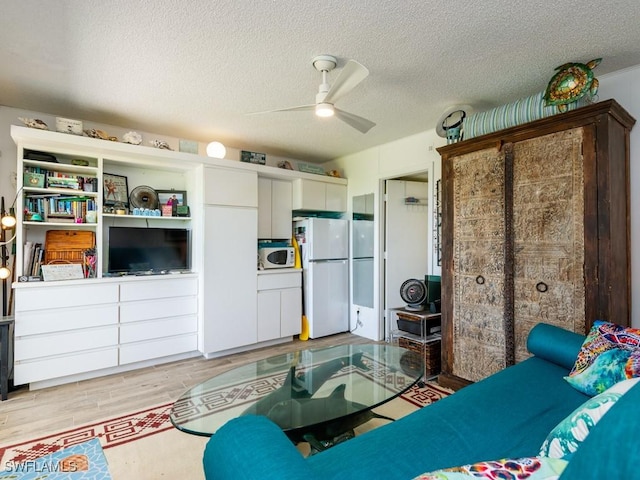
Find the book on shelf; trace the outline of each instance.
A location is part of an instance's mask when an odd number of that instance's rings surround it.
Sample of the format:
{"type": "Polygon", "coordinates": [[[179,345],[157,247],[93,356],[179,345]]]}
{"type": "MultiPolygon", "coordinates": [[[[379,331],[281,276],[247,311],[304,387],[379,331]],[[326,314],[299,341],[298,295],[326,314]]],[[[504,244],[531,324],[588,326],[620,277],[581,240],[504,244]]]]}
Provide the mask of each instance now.
{"type": "Polygon", "coordinates": [[[35,214],[40,215],[41,221],[46,221],[60,223],[76,223],[76,219],[81,219],[84,223],[86,220],[86,212],[89,210],[97,210],[97,204],[96,200],[92,198],[75,197],[66,197],[58,194],[50,196],[36,195],[29,194],[25,196],[24,206],[29,215],[27,218],[30,219],[35,214]]]}
{"type": "Polygon", "coordinates": [[[27,241],[24,246],[23,271],[23,275],[38,277],[41,273],[41,268],[44,257],[44,249],[42,243],[37,242],[27,241]]]}

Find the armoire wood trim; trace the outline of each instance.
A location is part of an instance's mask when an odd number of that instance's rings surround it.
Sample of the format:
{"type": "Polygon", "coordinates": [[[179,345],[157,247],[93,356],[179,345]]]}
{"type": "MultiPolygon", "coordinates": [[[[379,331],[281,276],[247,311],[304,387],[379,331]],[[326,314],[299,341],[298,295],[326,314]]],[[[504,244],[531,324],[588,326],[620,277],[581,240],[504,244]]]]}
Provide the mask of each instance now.
{"type": "MultiPolygon", "coordinates": [[[[514,144],[509,142],[503,145],[502,149],[504,153],[505,189],[504,187],[505,217],[504,227],[505,233],[505,240],[504,249],[505,265],[512,265],[514,261],[513,203],[509,199],[513,198],[514,156],[514,144]]],[[[515,302],[514,291],[515,282],[513,269],[509,269],[505,268],[504,275],[505,294],[504,307],[505,356],[505,365],[508,366],[515,364],[515,318],[514,306],[515,302]]]]}

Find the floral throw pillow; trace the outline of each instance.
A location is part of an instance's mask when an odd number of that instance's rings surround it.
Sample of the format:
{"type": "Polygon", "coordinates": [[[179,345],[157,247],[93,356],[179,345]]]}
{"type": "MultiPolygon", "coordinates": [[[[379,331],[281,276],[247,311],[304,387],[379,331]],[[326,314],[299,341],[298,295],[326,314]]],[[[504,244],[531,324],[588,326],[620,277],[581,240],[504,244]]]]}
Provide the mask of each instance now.
{"type": "Polygon", "coordinates": [[[527,457],[514,459],[504,459],[493,461],[480,462],[473,464],[439,470],[418,476],[413,480],[462,480],[477,479],[500,480],[555,480],[559,478],[568,463],[566,460],[547,457],[527,457]]]}
{"type": "Polygon", "coordinates": [[[539,455],[570,460],[580,445],[599,421],[614,404],[632,387],[640,381],[640,376],[619,382],[604,392],[589,399],[558,424],[549,434],[542,445],[539,455]]]}
{"type": "Polygon", "coordinates": [[[582,346],[572,370],[565,379],[576,389],[588,395],[593,396],[603,392],[615,384],[626,379],[640,376],[640,330],[621,326],[608,322],[597,320],[593,325],[582,346]]]}

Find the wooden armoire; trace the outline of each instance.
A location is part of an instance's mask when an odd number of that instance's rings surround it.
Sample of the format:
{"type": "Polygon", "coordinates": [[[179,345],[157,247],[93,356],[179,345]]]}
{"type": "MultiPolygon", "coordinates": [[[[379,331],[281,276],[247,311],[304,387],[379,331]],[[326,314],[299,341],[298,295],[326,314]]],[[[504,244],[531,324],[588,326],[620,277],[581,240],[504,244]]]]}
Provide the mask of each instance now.
{"type": "Polygon", "coordinates": [[[442,162],[442,371],[438,382],[454,389],[479,380],[527,357],[526,338],[531,328],[540,321],[585,334],[595,320],[601,319],[627,326],[630,322],[629,157],[629,132],[636,121],[613,99],[439,148],[442,162]]]}

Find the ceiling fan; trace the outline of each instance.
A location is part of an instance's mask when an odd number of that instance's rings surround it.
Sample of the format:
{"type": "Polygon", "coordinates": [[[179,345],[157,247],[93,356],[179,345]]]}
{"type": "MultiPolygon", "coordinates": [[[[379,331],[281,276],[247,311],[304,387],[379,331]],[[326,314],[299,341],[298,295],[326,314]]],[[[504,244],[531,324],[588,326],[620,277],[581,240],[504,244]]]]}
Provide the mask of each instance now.
{"type": "Polygon", "coordinates": [[[313,60],[313,65],[322,75],[322,82],[316,95],[316,103],[286,108],[254,113],[258,114],[279,112],[313,110],[317,116],[324,117],[334,116],[362,133],[366,133],[376,125],[374,122],[335,107],[335,102],[354,88],[369,75],[368,69],[355,60],[348,61],[332,85],[328,83],[327,74],[336,67],[337,61],[335,57],[328,55],[318,55],[313,60]]]}

